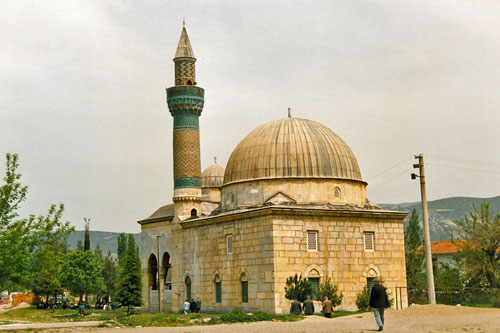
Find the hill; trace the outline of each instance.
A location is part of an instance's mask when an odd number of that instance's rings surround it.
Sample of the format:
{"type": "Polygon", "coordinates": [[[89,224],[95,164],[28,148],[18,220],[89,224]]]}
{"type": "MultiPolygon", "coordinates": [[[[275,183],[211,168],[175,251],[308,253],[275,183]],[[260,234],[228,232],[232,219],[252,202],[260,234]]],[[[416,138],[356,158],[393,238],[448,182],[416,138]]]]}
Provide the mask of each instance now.
{"type": "MultiPolygon", "coordinates": [[[[112,253],[116,255],[117,253],[117,241],[119,233],[113,232],[93,231],[89,231],[91,249],[94,250],[98,244],[102,250],[103,254],[107,254],[108,250],[112,253]]],[[[81,240],[83,244],[84,236],[85,231],[81,230],[76,230],[69,235],[68,239],[68,243],[70,250],[75,249],[78,241],[81,240]]],[[[134,234],[135,241],[137,245],[140,245],[140,233],[136,233],[138,234],[134,234]]]]}
{"type": "MultiPolygon", "coordinates": [[[[455,197],[448,198],[431,201],[428,201],[429,221],[431,237],[431,241],[445,240],[449,240],[457,237],[457,229],[459,228],[457,221],[473,210],[473,204],[479,207],[482,202],[489,202],[491,212],[500,213],[500,196],[489,198],[455,197]]],[[[390,204],[379,204],[382,208],[386,209],[411,212],[415,207],[422,220],[422,211],[420,202],[414,203],[390,204]]],[[[405,220],[405,228],[409,220],[409,215],[405,220]]]]}

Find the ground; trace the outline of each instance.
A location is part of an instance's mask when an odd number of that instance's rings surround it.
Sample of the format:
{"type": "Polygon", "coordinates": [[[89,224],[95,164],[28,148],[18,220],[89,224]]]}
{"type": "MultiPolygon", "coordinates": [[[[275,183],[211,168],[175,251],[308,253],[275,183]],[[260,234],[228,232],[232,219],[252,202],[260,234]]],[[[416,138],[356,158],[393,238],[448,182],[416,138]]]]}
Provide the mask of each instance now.
{"type": "MultiPolygon", "coordinates": [[[[328,319],[317,316],[310,316],[300,322],[262,322],[226,325],[182,327],[120,328],[77,327],[57,328],[56,324],[40,325],[25,327],[19,326],[15,329],[42,328],[52,332],[166,332],[180,333],[191,332],[223,333],[228,332],[262,333],[267,332],[280,333],[303,332],[372,332],[377,329],[372,312],[357,315],[328,319]]],[[[438,305],[416,305],[404,310],[386,310],[386,324],[383,332],[500,332],[500,309],[491,309],[438,305]]],[[[12,325],[8,328],[0,325],[0,330],[13,329],[12,325]]]]}

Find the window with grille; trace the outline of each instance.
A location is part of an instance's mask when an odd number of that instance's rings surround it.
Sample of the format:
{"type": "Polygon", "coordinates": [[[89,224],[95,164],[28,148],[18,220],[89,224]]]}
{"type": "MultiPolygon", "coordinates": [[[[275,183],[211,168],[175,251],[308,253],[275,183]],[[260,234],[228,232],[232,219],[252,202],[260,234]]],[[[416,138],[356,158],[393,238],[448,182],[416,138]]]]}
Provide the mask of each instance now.
{"type": "Polygon", "coordinates": [[[364,235],[364,249],[367,250],[373,251],[374,249],[374,232],[365,232],[364,235]]]}
{"type": "Polygon", "coordinates": [[[226,238],[227,254],[232,254],[233,252],[233,240],[232,235],[227,235],[226,238]]]}
{"type": "Polygon", "coordinates": [[[319,300],[319,278],[309,278],[309,280],[311,283],[313,295],[312,296],[313,300],[319,300]]]}
{"type": "Polygon", "coordinates": [[[244,303],[248,303],[248,281],[241,281],[241,286],[242,298],[242,302],[244,303]]]}
{"type": "Polygon", "coordinates": [[[317,251],[318,249],[317,239],[318,233],[317,231],[307,231],[307,250],[310,251],[317,251]]]}
{"type": "Polygon", "coordinates": [[[336,198],[340,198],[341,194],[340,188],[336,187],[335,186],[334,193],[334,197],[336,198]]]}
{"type": "Polygon", "coordinates": [[[215,283],[216,287],[216,301],[217,303],[221,303],[221,282],[217,282],[215,283]]]}

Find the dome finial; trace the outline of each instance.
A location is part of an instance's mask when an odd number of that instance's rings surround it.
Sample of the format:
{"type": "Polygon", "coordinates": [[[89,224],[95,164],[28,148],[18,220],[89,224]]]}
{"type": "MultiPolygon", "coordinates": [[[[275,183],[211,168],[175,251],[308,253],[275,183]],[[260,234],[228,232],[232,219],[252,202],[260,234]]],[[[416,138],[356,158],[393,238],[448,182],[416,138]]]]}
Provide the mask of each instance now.
{"type": "Polygon", "coordinates": [[[288,107],[288,117],[291,118],[291,107],[288,107]]]}
{"type": "Polygon", "coordinates": [[[217,158],[218,157],[214,156],[214,164],[217,164],[217,158]]]}

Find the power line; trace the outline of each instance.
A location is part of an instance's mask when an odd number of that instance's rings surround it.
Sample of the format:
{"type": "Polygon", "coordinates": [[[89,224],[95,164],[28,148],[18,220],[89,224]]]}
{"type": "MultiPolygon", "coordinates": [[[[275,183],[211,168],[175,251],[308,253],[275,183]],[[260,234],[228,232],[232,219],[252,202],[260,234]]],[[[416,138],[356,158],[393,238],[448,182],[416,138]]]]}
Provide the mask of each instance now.
{"type": "Polygon", "coordinates": [[[480,171],[485,172],[500,173],[500,170],[495,170],[478,168],[474,168],[457,166],[452,166],[439,164],[431,163],[426,163],[429,165],[447,168],[462,169],[467,170],[480,171]]]}
{"type": "Polygon", "coordinates": [[[370,181],[379,176],[400,165],[406,162],[412,158],[410,157],[402,161],[377,174],[376,175],[369,178],[368,181],[370,181]]]}
{"type": "Polygon", "coordinates": [[[412,171],[411,167],[410,169],[406,169],[400,173],[392,177],[384,182],[378,184],[371,188],[369,188],[369,190],[373,190],[385,184],[406,173],[408,173],[412,171]]]}
{"type": "Polygon", "coordinates": [[[429,156],[436,159],[444,161],[461,162],[471,164],[487,165],[500,167],[500,163],[499,162],[485,161],[469,159],[464,159],[455,157],[443,156],[431,154],[426,154],[426,156],[429,156]]]}

